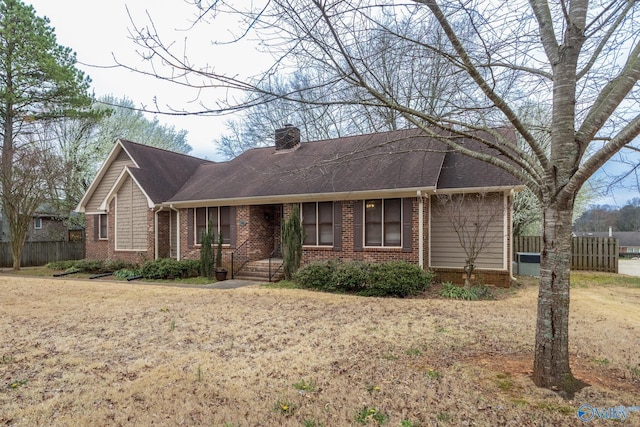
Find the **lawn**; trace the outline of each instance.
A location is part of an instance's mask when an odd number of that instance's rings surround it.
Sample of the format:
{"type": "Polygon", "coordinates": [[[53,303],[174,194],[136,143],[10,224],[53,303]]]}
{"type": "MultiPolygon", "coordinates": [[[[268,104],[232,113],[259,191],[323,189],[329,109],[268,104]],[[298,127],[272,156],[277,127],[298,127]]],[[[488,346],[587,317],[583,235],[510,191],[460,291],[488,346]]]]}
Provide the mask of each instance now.
{"type": "MultiPolygon", "coordinates": [[[[575,415],[581,403],[603,408],[640,405],[640,287],[617,279],[575,275],[572,292],[570,350],[573,373],[589,385],[568,401],[548,390],[535,388],[531,380],[537,289],[531,282],[500,294],[498,300],[467,302],[433,298],[383,299],[327,294],[296,289],[253,287],[230,290],[199,289],[136,284],[104,280],[92,281],[1,275],[0,280],[0,425],[34,426],[133,425],[284,426],[341,426],[384,423],[390,426],[472,425],[487,426],[584,425],[575,415]]],[[[640,425],[640,412],[629,413],[628,425],[640,425]]],[[[588,425],[610,425],[611,420],[595,420],[588,425]]]]}

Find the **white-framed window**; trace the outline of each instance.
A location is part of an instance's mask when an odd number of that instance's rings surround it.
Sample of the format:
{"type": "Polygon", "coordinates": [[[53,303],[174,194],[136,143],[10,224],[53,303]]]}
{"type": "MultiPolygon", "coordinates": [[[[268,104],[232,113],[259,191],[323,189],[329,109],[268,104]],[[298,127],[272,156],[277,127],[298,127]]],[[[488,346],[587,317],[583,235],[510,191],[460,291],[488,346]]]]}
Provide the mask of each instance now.
{"type": "Polygon", "coordinates": [[[302,213],[302,224],[304,236],[303,244],[311,246],[333,246],[333,240],[334,236],[333,225],[334,221],[333,216],[333,202],[309,202],[307,203],[302,203],[301,211],[302,213]]]}
{"type": "Polygon", "coordinates": [[[194,240],[196,244],[201,244],[202,240],[202,236],[207,230],[210,223],[214,233],[215,243],[217,243],[219,234],[222,234],[223,240],[223,244],[230,244],[231,220],[230,207],[224,207],[203,207],[194,209],[194,240]]]}
{"type": "Polygon", "coordinates": [[[42,229],[42,218],[40,217],[36,217],[38,218],[34,218],[34,229],[38,230],[42,229]]]}
{"type": "Polygon", "coordinates": [[[402,199],[397,198],[395,199],[373,199],[364,201],[364,243],[365,247],[402,247],[402,199]]]}
{"type": "Polygon", "coordinates": [[[104,240],[108,239],[108,215],[106,214],[99,214],[98,217],[98,237],[100,240],[104,240]]]}

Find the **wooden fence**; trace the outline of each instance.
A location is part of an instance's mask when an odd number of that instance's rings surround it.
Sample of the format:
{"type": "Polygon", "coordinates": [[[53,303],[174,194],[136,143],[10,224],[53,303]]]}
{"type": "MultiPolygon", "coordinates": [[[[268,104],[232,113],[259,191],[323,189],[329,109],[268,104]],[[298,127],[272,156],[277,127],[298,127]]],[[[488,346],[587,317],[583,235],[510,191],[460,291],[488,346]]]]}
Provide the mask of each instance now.
{"type": "MultiPolygon", "coordinates": [[[[600,237],[573,237],[572,244],[572,270],[583,270],[609,272],[618,273],[619,248],[617,239],[608,237],[604,238],[600,237]]],[[[513,240],[513,259],[517,260],[517,252],[528,252],[539,253],[541,250],[541,240],[540,236],[515,236],[513,240]]]]}
{"type": "MultiPolygon", "coordinates": [[[[24,245],[21,260],[21,266],[41,266],[53,261],[76,260],[85,258],[85,241],[52,241],[50,242],[26,242],[24,245]]],[[[0,267],[13,267],[11,251],[8,242],[0,242],[0,267]]]]}

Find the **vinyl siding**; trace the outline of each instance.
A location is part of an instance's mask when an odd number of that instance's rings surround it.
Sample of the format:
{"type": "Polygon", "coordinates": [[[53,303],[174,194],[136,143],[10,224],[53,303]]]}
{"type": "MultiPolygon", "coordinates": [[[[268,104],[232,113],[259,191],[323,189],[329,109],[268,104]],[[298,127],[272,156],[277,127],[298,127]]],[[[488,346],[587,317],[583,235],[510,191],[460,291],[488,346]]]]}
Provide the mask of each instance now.
{"type": "Polygon", "coordinates": [[[88,202],[85,208],[86,212],[97,212],[101,203],[102,203],[125,166],[129,166],[134,164],[133,162],[124,151],[121,151],[117,158],[113,161],[102,179],[99,183],[94,193],[88,202]]]}
{"type": "MultiPolygon", "coordinates": [[[[430,198],[431,206],[431,237],[430,258],[432,267],[464,268],[466,255],[448,216],[441,208],[441,203],[436,196],[430,198]]],[[[506,233],[504,229],[504,197],[502,193],[489,193],[483,206],[485,210],[495,209],[496,215],[488,214],[490,218],[485,248],[477,258],[475,267],[489,269],[504,269],[504,253],[506,233]]],[[[482,219],[484,214],[479,211],[477,203],[472,199],[464,201],[461,213],[471,219],[476,218],[482,219]]]]}
{"type": "Polygon", "coordinates": [[[127,177],[118,191],[116,198],[116,250],[147,250],[147,201],[145,196],[131,178],[127,177]]]}

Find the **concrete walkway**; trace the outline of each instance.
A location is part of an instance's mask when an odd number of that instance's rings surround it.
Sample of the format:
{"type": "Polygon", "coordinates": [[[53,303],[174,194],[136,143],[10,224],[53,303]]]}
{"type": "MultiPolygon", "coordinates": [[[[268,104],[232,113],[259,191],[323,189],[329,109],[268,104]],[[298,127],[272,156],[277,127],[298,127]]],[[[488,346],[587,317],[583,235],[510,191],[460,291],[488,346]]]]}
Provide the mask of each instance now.
{"type": "Polygon", "coordinates": [[[636,276],[640,277],[640,260],[620,259],[619,262],[619,273],[632,276],[636,276]]]}

